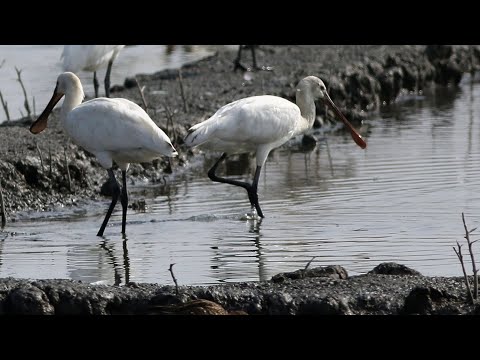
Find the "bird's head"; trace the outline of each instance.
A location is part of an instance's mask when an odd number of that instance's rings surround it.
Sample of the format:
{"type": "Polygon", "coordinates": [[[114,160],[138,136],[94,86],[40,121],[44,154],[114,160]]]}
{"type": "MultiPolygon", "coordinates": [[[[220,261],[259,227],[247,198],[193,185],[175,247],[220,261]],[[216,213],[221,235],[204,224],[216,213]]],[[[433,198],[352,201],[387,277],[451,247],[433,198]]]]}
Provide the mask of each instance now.
{"type": "Polygon", "coordinates": [[[364,149],[367,145],[365,141],[345,117],[339,109],[334,103],[330,97],[328,93],[325,85],[322,80],[317,77],[313,76],[308,76],[300,81],[297,87],[297,91],[304,91],[309,92],[314,99],[320,99],[333,111],[337,118],[341,120],[349,130],[353,139],[357,145],[364,149]]]}
{"type": "Polygon", "coordinates": [[[82,86],[80,80],[74,73],[70,72],[64,72],[58,76],[55,89],[51,99],[44,110],[35,122],[31,125],[30,130],[33,134],[37,134],[44,130],[47,126],[48,117],[52,111],[55,106],[66,93],[71,91],[72,87],[76,89],[75,94],[80,97],[79,102],[83,101],[84,95],[82,86]]]}

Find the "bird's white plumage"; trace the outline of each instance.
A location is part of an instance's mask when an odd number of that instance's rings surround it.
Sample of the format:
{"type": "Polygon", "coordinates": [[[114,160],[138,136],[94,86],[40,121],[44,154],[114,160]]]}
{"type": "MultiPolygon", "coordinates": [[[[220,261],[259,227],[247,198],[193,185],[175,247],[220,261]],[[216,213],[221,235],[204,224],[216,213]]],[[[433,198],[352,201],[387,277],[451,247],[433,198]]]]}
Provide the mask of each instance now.
{"type": "Polygon", "coordinates": [[[185,139],[186,145],[191,147],[200,145],[204,148],[225,152],[232,154],[253,151],[260,146],[277,147],[290,139],[298,129],[298,119],[302,117],[298,105],[277,96],[264,95],[244,98],[228,104],[222,107],[211,117],[203,122],[193,126],[185,139]]]}
{"type": "MultiPolygon", "coordinates": [[[[167,135],[159,128],[142,108],[129,100],[121,98],[97,98],[81,103],[84,95],[81,83],[78,77],[73,72],[65,72],[58,77],[56,89],[52,98],[51,102],[56,99],[55,104],[63,94],[65,98],[62,107],[60,117],[65,130],[75,143],[96,156],[101,166],[107,169],[111,168],[113,160],[123,170],[128,169],[129,163],[147,162],[162,156],[175,156],[177,153],[167,135]]],[[[36,122],[32,125],[32,129],[36,129],[37,123],[44,121],[46,126],[47,113],[42,114],[36,122]]]]}
{"type": "Polygon", "coordinates": [[[78,105],[69,112],[64,120],[64,127],[74,142],[98,157],[103,167],[110,168],[112,159],[122,168],[124,163],[137,162],[148,162],[163,155],[172,156],[174,149],[168,136],[159,128],[142,108],[129,100],[120,98],[97,98],[78,105]]]}
{"type": "Polygon", "coordinates": [[[63,51],[61,57],[63,60],[63,70],[77,73],[82,70],[87,71],[96,71],[101,67],[107,64],[109,60],[113,59],[114,60],[120,51],[125,45],[64,45],[63,51]]]}

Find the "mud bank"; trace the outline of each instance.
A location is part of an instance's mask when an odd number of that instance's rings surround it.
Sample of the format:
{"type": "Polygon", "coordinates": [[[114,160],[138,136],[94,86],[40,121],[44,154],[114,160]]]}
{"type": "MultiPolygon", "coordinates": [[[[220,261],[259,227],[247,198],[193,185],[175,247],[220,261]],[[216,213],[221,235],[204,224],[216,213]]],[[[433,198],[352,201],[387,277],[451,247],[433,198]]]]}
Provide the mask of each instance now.
{"type": "Polygon", "coordinates": [[[202,287],[170,286],[130,283],[124,287],[87,284],[70,280],[33,280],[6,278],[0,280],[0,314],[33,315],[213,315],[221,314],[254,315],[400,315],[421,314],[425,315],[442,314],[479,314],[479,305],[471,305],[467,302],[465,285],[462,278],[426,277],[412,269],[393,263],[383,263],[364,275],[349,277],[345,269],[340,266],[322,267],[275,275],[270,281],[238,283],[202,287]]]}

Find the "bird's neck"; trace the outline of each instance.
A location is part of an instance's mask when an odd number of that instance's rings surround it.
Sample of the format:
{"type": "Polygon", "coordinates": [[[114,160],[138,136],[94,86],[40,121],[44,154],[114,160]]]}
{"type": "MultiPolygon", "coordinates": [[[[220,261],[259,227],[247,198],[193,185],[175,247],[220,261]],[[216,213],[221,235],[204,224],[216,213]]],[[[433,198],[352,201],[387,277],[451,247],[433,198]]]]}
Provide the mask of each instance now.
{"type": "Polygon", "coordinates": [[[77,106],[82,103],[84,96],[84,94],[82,90],[78,91],[75,91],[69,92],[65,94],[64,101],[61,110],[60,117],[62,121],[63,122],[64,122],[69,112],[75,108],[77,106]]]}
{"type": "Polygon", "coordinates": [[[314,99],[310,92],[299,89],[297,89],[296,96],[296,103],[300,110],[302,119],[297,129],[296,135],[300,134],[306,131],[312,127],[316,116],[316,109],[314,99]]]}

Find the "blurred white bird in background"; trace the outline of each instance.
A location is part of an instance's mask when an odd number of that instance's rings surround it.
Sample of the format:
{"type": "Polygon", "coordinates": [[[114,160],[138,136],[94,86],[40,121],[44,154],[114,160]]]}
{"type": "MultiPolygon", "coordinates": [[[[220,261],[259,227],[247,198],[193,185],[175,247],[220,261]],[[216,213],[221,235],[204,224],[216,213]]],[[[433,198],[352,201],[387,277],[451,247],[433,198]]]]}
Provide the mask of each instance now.
{"type": "Polygon", "coordinates": [[[93,80],[95,92],[95,97],[98,97],[99,84],[97,78],[97,71],[104,66],[107,65],[107,69],[104,81],[106,98],[110,96],[110,76],[112,65],[119,53],[126,45],[64,45],[63,51],[61,57],[63,60],[63,70],[67,72],[72,72],[77,74],[81,71],[93,72],[93,80]]]}

